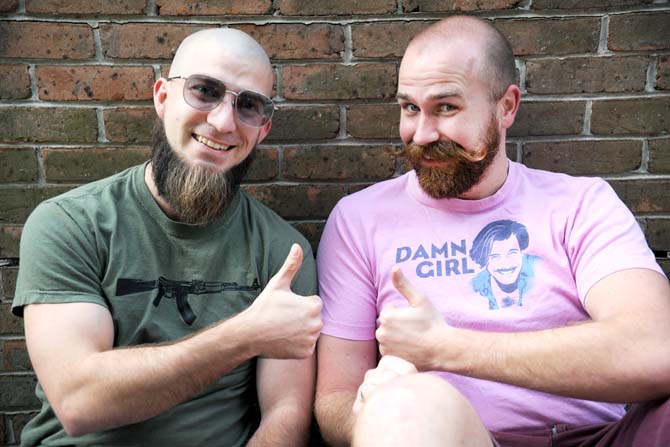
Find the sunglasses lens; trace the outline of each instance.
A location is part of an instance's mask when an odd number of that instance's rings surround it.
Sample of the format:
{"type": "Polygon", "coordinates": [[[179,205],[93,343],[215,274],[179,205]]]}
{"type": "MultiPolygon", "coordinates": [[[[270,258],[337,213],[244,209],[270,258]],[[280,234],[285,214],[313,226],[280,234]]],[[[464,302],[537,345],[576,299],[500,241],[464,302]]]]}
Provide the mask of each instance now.
{"type": "Polygon", "coordinates": [[[239,119],[249,125],[258,127],[262,126],[268,122],[272,116],[273,106],[269,98],[253,92],[247,91],[241,91],[236,100],[236,111],[239,119]]]}
{"type": "Polygon", "coordinates": [[[217,80],[201,76],[190,76],[186,81],[184,88],[184,98],[188,104],[197,109],[205,111],[214,109],[221,101],[226,91],[225,85],[217,80]]]}

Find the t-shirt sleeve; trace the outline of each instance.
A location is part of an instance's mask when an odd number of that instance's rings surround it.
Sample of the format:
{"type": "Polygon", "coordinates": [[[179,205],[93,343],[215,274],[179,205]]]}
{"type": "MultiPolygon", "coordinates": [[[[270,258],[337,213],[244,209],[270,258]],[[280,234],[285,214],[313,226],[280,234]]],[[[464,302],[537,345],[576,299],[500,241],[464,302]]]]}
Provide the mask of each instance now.
{"type": "Polygon", "coordinates": [[[319,278],[320,295],[323,301],[323,326],[322,333],[341,338],[356,340],[370,340],[375,338],[377,311],[376,303],[377,297],[370,257],[366,249],[366,233],[353,211],[346,212],[339,203],[331,214],[326,224],[321,240],[317,256],[317,266],[319,278]]]}
{"type": "Polygon", "coordinates": [[[22,231],[20,246],[20,264],[15,295],[12,307],[12,312],[18,316],[23,316],[23,307],[30,304],[43,303],[87,302],[96,303],[107,307],[100,282],[101,267],[96,249],[94,233],[83,230],[56,202],[46,202],[39,205],[28,218],[22,231]]]}
{"type": "Polygon", "coordinates": [[[620,270],[643,268],[663,273],[647,243],[641,229],[632,213],[618,197],[610,185],[603,180],[598,179],[585,190],[583,198],[575,212],[567,236],[567,245],[580,300],[584,303],[585,298],[592,286],[605,277],[620,270]]]}

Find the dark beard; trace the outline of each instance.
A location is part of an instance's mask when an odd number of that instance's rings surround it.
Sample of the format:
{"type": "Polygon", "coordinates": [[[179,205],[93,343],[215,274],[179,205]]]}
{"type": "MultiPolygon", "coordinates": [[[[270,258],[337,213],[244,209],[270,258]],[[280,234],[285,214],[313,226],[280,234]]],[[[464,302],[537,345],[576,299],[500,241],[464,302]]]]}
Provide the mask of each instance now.
{"type": "Polygon", "coordinates": [[[472,154],[459,144],[453,141],[440,141],[423,146],[412,143],[407,144],[397,155],[406,157],[416,172],[421,188],[429,195],[434,198],[453,198],[461,196],[480,182],[485,172],[492,163],[499,150],[500,135],[492,118],[487,129],[481,153],[472,154]],[[447,166],[431,167],[425,167],[421,165],[424,155],[429,155],[431,159],[437,161],[448,162],[447,166]]]}
{"type": "Polygon", "coordinates": [[[159,194],[169,205],[176,214],[181,222],[198,225],[205,225],[214,221],[231,203],[255,156],[256,151],[255,146],[246,159],[228,171],[222,172],[216,172],[200,167],[193,167],[182,161],[174,150],[169,145],[162,122],[158,118],[152,132],[152,151],[151,160],[153,171],[153,178],[159,194]]]}

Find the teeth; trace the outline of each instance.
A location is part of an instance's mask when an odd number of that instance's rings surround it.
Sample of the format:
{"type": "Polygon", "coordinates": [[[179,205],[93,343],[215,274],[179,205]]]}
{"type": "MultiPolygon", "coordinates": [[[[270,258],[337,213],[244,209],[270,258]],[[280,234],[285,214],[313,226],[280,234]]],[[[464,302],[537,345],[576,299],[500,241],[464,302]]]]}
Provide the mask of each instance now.
{"type": "Polygon", "coordinates": [[[221,145],[204,137],[199,135],[195,135],[195,139],[201,143],[206,145],[214,149],[219,150],[229,150],[230,146],[227,146],[221,145]]]}

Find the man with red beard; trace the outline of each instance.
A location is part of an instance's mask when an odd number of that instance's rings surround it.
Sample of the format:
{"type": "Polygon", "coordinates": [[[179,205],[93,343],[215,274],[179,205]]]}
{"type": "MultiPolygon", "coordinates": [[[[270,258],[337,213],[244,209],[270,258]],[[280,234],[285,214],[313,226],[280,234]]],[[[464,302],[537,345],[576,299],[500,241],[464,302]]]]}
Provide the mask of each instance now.
{"type": "Polygon", "coordinates": [[[238,188],[257,146],[269,132],[274,105],[270,97],[274,77],[268,56],[252,38],[239,31],[224,28],[199,31],[186,38],[176,52],[168,77],[157,80],[153,93],[158,119],[153,138],[153,153],[149,162],[43,202],[30,216],[23,230],[20,268],[13,311],[24,317],[28,351],[39,381],[36,391],[43,408],[22,432],[21,445],[225,446],[306,444],[311,420],[315,374],[314,347],[321,328],[321,302],[317,293],[315,263],[307,241],[287,223],[238,188]]]}
{"type": "Polygon", "coordinates": [[[661,446],[670,439],[670,287],[632,214],[604,181],[529,169],[505,158],[506,131],[513,123],[520,100],[511,45],[493,26],[477,18],[455,16],[430,26],[411,41],[400,65],[397,97],[400,107],[400,135],[405,146],[401,153],[414,168],[406,174],[344,198],[330,214],[317,256],[324,325],[318,344],[316,414],[322,434],[332,445],[509,446],[661,446]],[[528,230],[522,248],[533,259],[532,278],[524,287],[523,300],[516,299],[513,306],[483,306],[476,278],[482,276],[473,260],[487,257],[481,268],[498,264],[501,275],[513,275],[512,260],[520,260],[521,244],[506,243],[479,256],[472,250],[476,237],[492,223],[505,221],[528,230]],[[624,403],[635,403],[626,413],[624,403]]]}

